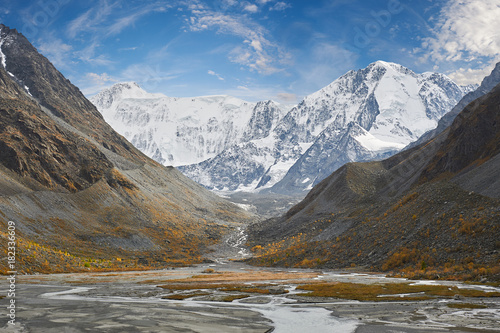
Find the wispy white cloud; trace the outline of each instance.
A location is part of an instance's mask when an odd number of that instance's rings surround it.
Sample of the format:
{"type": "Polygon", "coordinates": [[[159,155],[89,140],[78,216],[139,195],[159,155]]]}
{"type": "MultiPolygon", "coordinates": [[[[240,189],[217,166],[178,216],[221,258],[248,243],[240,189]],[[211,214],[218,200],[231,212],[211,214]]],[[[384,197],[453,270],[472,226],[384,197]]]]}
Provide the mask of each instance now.
{"type": "Polygon", "coordinates": [[[456,63],[461,64],[465,63],[475,68],[468,70],[461,68],[449,75],[462,82],[469,81],[466,76],[476,79],[491,68],[491,61],[500,60],[500,3],[496,0],[449,0],[441,10],[437,18],[433,21],[432,36],[423,39],[421,47],[414,50],[419,57],[419,62],[435,62],[438,66],[445,63],[450,64],[456,63]]]}
{"type": "Polygon", "coordinates": [[[273,6],[269,9],[271,10],[278,11],[283,11],[287,9],[287,8],[291,8],[291,5],[288,3],[281,1],[279,2],[278,2],[273,6]]]}
{"type": "Polygon", "coordinates": [[[216,77],[220,80],[223,81],[225,80],[224,77],[223,77],[219,74],[211,70],[208,70],[208,74],[216,77]]]}
{"type": "Polygon", "coordinates": [[[265,28],[243,15],[228,14],[217,12],[210,10],[201,10],[197,9],[192,11],[192,15],[187,21],[190,31],[216,30],[217,33],[237,36],[242,38],[242,44],[234,48],[230,53],[229,60],[251,69],[262,74],[271,74],[281,70],[280,65],[287,60],[288,56],[276,43],[271,42],[267,36],[268,34],[265,28]]]}
{"type": "Polygon", "coordinates": [[[83,33],[96,32],[100,28],[103,23],[109,22],[109,16],[114,13],[117,6],[118,6],[118,2],[110,3],[105,0],[100,0],[96,6],[91,8],[81,15],[75,19],[70,22],[66,31],[68,37],[73,38],[77,37],[79,34],[83,33]]]}
{"type": "Polygon", "coordinates": [[[121,48],[117,51],[134,51],[138,49],[138,47],[136,46],[134,47],[121,48]]]}
{"type": "Polygon", "coordinates": [[[60,39],[56,38],[49,34],[46,38],[39,40],[37,46],[38,50],[45,56],[57,67],[62,69],[66,69],[71,66],[70,62],[69,64],[70,54],[72,50],[72,46],[65,43],[60,39]]]}
{"type": "Polygon", "coordinates": [[[251,13],[257,13],[259,11],[259,7],[257,5],[253,4],[247,4],[244,6],[244,10],[251,13]]]}
{"type": "Polygon", "coordinates": [[[78,51],[74,52],[75,55],[79,60],[92,65],[103,66],[108,66],[114,63],[109,59],[106,55],[102,54],[96,55],[96,50],[99,46],[98,40],[94,40],[94,41],[84,48],[78,51]]]}
{"type": "Polygon", "coordinates": [[[94,95],[100,91],[111,85],[121,81],[112,77],[108,73],[103,73],[99,74],[90,72],[85,74],[82,81],[78,84],[80,88],[85,95],[90,97],[90,96],[94,95]]]}
{"type": "Polygon", "coordinates": [[[131,14],[118,18],[112,25],[107,28],[107,35],[110,36],[115,35],[119,33],[126,28],[134,24],[137,20],[146,15],[152,12],[157,11],[161,12],[168,10],[164,7],[158,7],[153,5],[149,5],[131,14]]]}
{"type": "Polygon", "coordinates": [[[437,61],[445,60],[451,61],[473,59],[479,56],[497,56],[500,52],[500,3],[496,0],[451,0],[442,10],[434,30],[435,36],[424,39],[423,48],[430,51],[430,56],[437,61]]]}
{"type": "Polygon", "coordinates": [[[85,75],[87,79],[91,80],[95,83],[101,85],[107,84],[109,82],[117,82],[119,81],[115,79],[110,76],[109,74],[105,73],[100,74],[94,73],[88,73],[85,75]]]}
{"type": "MultiPolygon", "coordinates": [[[[147,4],[140,7],[128,6],[124,6],[118,1],[99,0],[96,5],[91,8],[69,23],[67,27],[66,34],[69,39],[82,38],[90,41],[84,48],[74,52],[74,55],[81,61],[94,65],[108,66],[113,63],[106,54],[99,54],[99,48],[104,43],[107,38],[118,35],[125,29],[131,26],[138,20],[144,16],[153,12],[162,12],[168,10],[173,4],[166,5],[159,2],[157,3],[147,4]]],[[[135,48],[129,48],[127,49],[121,49],[120,51],[137,49],[135,48]]]]}
{"type": "Polygon", "coordinates": [[[99,0],[97,5],[88,10],[72,21],[68,24],[68,28],[66,32],[69,38],[74,38],[81,34],[91,33],[103,38],[115,35],[132,25],[140,18],[152,12],[164,12],[174,5],[169,5],[158,3],[147,4],[140,7],[127,7],[123,10],[119,1],[110,2],[106,0],[99,0]]]}
{"type": "Polygon", "coordinates": [[[496,60],[492,63],[483,68],[476,69],[466,68],[460,68],[448,74],[449,77],[455,82],[460,85],[465,85],[479,83],[487,76],[490,74],[494,67],[496,60]]]}

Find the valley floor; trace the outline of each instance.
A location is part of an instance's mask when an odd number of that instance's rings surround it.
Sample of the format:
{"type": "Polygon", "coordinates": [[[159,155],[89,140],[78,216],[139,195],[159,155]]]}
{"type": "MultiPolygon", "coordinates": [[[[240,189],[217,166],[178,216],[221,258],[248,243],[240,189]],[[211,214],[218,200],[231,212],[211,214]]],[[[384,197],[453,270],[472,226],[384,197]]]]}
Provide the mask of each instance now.
{"type": "MultiPolygon", "coordinates": [[[[483,297],[500,294],[499,287],[440,281],[411,281],[386,277],[380,274],[368,274],[343,271],[333,271],[262,268],[252,267],[242,263],[219,259],[216,263],[174,269],[138,272],[87,273],[18,276],[16,288],[16,326],[8,325],[6,313],[2,319],[0,331],[11,332],[250,332],[409,332],[500,332],[500,297],[483,297]],[[359,286],[360,291],[370,286],[384,285],[389,295],[377,295],[377,301],[361,301],[349,299],[342,295],[335,297],[304,296],[315,286],[353,285],[359,286]],[[392,287],[402,287],[416,288],[413,294],[393,294],[392,287]],[[451,297],[442,292],[448,290],[458,294],[451,297]],[[383,299],[390,296],[391,302],[383,299]]],[[[0,286],[0,290],[8,290],[5,277],[0,286]]],[[[8,298],[0,300],[5,310],[8,298]]]]}

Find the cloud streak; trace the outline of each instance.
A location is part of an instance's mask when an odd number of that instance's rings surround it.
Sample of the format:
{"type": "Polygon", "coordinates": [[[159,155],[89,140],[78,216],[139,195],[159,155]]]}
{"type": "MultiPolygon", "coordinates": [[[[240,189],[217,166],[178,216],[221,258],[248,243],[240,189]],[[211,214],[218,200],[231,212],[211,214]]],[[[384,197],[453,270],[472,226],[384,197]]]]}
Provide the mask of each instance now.
{"type": "MultiPolygon", "coordinates": [[[[280,46],[273,42],[267,37],[268,33],[263,27],[250,19],[245,15],[232,13],[231,15],[224,13],[218,12],[198,6],[192,8],[191,15],[187,21],[190,30],[196,32],[207,30],[215,30],[217,33],[236,36],[242,39],[242,44],[233,48],[229,56],[230,61],[241,65],[261,74],[272,74],[282,70],[280,67],[288,58],[288,54],[282,50],[280,46]]],[[[252,7],[251,12],[256,8],[252,7]]],[[[245,7],[245,10],[250,10],[245,7]]]]}
{"type": "Polygon", "coordinates": [[[211,70],[208,70],[207,74],[208,73],[210,75],[217,77],[219,80],[224,81],[225,79],[219,74],[211,70]]]}

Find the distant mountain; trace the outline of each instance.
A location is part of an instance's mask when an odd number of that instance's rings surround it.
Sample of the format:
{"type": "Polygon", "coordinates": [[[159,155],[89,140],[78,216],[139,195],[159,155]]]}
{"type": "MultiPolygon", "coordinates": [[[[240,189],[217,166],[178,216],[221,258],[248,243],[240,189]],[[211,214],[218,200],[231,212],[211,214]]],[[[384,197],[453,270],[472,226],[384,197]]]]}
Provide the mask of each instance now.
{"type": "Polygon", "coordinates": [[[210,189],[220,191],[268,191],[284,194],[303,194],[346,162],[380,159],[394,154],[429,130],[435,128],[440,118],[454,107],[465,92],[446,76],[438,73],[417,74],[401,65],[379,61],[361,70],[349,72],[321,90],[308,96],[299,105],[287,111],[272,101],[249,103],[233,98],[220,96],[189,98],[173,98],[157,94],[148,94],[133,83],[118,84],[100,93],[91,99],[110,124],[146,154],[164,165],[172,164],[189,177],[210,189]]]}
{"type": "MultiPolygon", "coordinates": [[[[227,96],[210,96],[187,98],[168,97],[162,94],[151,94],[144,91],[135,82],[115,84],[90,99],[103,115],[107,122],[139,149],[152,158],[165,165],[179,166],[197,163],[213,157],[245,138],[258,135],[257,128],[262,126],[262,131],[266,130],[267,123],[262,123],[263,119],[257,119],[256,104],[227,96]]],[[[279,113],[275,117],[279,119],[279,113]]]]}
{"type": "Polygon", "coordinates": [[[349,267],[360,266],[383,271],[397,270],[402,276],[435,278],[452,277],[468,280],[500,280],[499,260],[500,216],[500,83],[488,94],[468,104],[448,128],[432,139],[379,162],[349,163],[341,167],[313,188],[305,199],[282,216],[251,226],[249,230],[249,241],[259,255],[251,261],[259,264],[309,267],[349,267]]]}
{"type": "Polygon", "coordinates": [[[290,113],[280,130],[279,136],[288,138],[292,146],[298,145],[305,146],[310,145],[291,168],[285,177],[272,187],[272,191],[283,193],[293,191],[301,191],[311,188],[347,162],[372,160],[387,157],[397,152],[407,144],[417,139],[427,130],[436,126],[439,119],[454,106],[463,95],[462,89],[444,75],[436,73],[416,74],[412,71],[400,65],[378,61],[361,70],[349,72],[318,92],[309,96],[290,113]]]}
{"type": "MultiPolygon", "coordinates": [[[[253,216],[215,195],[189,179],[173,168],[167,168],[148,158],[109,126],[94,105],[17,31],[0,24],[0,216],[2,247],[7,244],[7,221],[14,221],[16,230],[16,269],[19,273],[76,271],[92,269],[156,267],[172,264],[200,262],[205,251],[235,227],[252,220],[253,216]]],[[[4,273],[8,270],[6,260],[1,260],[0,267],[4,273]]]]}
{"type": "Polygon", "coordinates": [[[188,176],[211,189],[232,191],[239,190],[255,191],[267,188],[271,192],[286,194],[293,193],[304,193],[346,162],[378,159],[392,155],[430,129],[435,127],[439,119],[461,99],[464,93],[462,89],[444,75],[435,73],[416,74],[403,66],[379,61],[361,70],[349,72],[321,90],[308,96],[281,119],[267,137],[261,137],[234,145],[215,157],[195,165],[179,168],[188,176]]]}
{"type": "Polygon", "coordinates": [[[463,91],[465,95],[478,89],[480,85],[478,84],[470,84],[468,85],[460,86],[463,91]]]}

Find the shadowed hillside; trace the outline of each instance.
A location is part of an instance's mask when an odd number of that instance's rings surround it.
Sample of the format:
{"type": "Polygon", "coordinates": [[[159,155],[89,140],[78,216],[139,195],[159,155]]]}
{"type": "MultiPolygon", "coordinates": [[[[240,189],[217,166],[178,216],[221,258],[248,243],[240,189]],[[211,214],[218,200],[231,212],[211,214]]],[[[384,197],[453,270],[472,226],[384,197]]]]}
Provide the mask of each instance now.
{"type": "MultiPolygon", "coordinates": [[[[7,221],[15,221],[17,239],[16,268],[18,272],[56,272],[93,269],[154,267],[199,262],[208,248],[236,226],[251,221],[253,217],[232,204],[216,196],[185,177],[175,169],[163,167],[145,156],[112,129],[82,93],[66,79],[18,32],[0,24],[0,46],[2,65],[0,69],[0,232],[2,248],[7,244],[7,221]]],[[[7,271],[6,258],[0,262],[1,271],[7,271]]]]}

